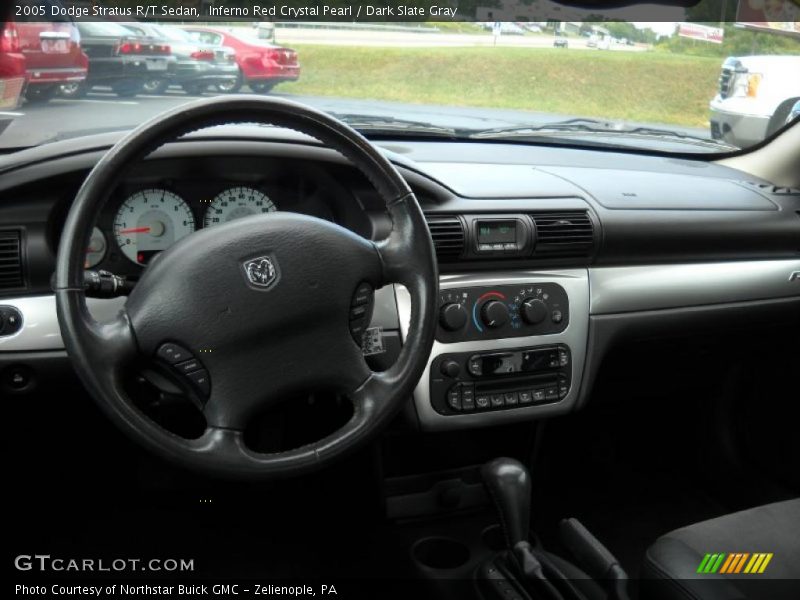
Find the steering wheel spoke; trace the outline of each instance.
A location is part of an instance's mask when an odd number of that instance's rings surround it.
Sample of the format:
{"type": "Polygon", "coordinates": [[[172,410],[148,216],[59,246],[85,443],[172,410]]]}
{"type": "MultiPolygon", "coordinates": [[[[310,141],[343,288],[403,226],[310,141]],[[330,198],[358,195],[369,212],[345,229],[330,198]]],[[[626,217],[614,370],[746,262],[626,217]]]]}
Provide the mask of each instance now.
{"type": "Polygon", "coordinates": [[[311,361],[308,351],[302,349],[293,356],[282,351],[282,345],[275,345],[273,354],[252,354],[248,356],[237,354],[204,359],[211,383],[211,393],[203,408],[204,415],[209,426],[233,429],[244,429],[254,416],[304,394],[318,390],[343,394],[349,397],[374,375],[365,360],[360,349],[348,335],[326,336],[320,331],[319,336],[332,341],[324,347],[316,347],[313,352],[318,360],[311,361]],[[311,365],[315,368],[309,370],[306,365],[311,365]]]}
{"type": "Polygon", "coordinates": [[[59,301],[57,305],[62,326],[62,336],[71,355],[81,352],[82,359],[99,370],[115,378],[127,367],[134,363],[139,355],[134,334],[129,317],[124,307],[120,311],[111,321],[97,322],[89,312],[82,292],[71,290],[55,290],[59,301]],[[63,310],[74,311],[76,318],[68,323],[61,316],[63,310]],[[69,326],[66,332],[64,326],[66,322],[69,326]]]}

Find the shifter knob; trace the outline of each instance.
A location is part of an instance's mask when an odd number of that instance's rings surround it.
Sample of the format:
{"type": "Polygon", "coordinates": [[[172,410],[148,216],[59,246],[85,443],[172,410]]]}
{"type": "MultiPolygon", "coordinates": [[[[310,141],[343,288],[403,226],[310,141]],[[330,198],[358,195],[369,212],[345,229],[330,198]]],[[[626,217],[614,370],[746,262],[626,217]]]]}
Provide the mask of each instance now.
{"type": "Polygon", "coordinates": [[[508,549],[512,549],[517,543],[528,540],[529,531],[531,500],[531,484],[529,472],[522,463],[514,459],[501,457],[484,464],[481,469],[481,475],[499,514],[505,536],[508,549]]]}

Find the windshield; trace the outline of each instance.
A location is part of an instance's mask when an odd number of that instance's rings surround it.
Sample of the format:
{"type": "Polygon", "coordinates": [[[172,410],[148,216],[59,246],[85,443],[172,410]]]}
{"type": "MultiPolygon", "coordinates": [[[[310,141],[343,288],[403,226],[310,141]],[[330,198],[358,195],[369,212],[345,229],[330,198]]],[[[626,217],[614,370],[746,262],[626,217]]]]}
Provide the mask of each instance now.
{"type": "MultiPolygon", "coordinates": [[[[712,0],[689,8],[661,6],[661,21],[626,21],[575,9],[585,20],[523,20],[502,9],[470,8],[478,21],[466,22],[462,13],[415,21],[302,21],[300,12],[269,23],[253,19],[233,21],[221,7],[211,20],[209,3],[194,3],[203,8],[195,18],[148,20],[150,36],[136,39],[135,15],[80,20],[42,23],[29,16],[7,19],[0,49],[0,66],[20,56],[15,68],[0,69],[0,148],[13,149],[102,132],[130,129],[159,113],[204,96],[237,93],[278,96],[303,102],[342,118],[369,137],[437,137],[468,140],[507,140],[520,143],[622,148],[675,153],[725,153],[752,146],[779,132],[800,115],[800,9],[791,2],[738,3],[734,0],[712,0]]],[[[71,7],[98,5],[76,1],[71,7]]]]}

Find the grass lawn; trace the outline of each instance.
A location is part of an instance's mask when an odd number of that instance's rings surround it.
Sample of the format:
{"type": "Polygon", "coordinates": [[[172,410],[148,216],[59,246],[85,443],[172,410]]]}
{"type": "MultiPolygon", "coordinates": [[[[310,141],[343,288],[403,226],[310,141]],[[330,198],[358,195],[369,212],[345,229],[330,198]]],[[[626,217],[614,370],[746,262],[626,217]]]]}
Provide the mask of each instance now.
{"type": "Polygon", "coordinates": [[[708,103],[715,93],[720,66],[719,58],[687,56],[655,52],[612,52],[579,50],[516,48],[388,48],[297,45],[303,71],[298,82],[279,86],[280,91],[302,94],[346,97],[430,104],[505,108],[703,127],[707,125],[708,103]]]}

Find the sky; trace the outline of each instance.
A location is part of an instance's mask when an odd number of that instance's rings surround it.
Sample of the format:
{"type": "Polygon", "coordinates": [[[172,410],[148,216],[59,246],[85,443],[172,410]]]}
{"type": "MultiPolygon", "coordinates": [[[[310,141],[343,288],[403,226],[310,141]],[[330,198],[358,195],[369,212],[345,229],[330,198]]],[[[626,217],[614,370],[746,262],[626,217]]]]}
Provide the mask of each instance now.
{"type": "Polygon", "coordinates": [[[633,25],[639,29],[651,29],[660,36],[669,36],[674,34],[676,22],[634,22],[633,25]]]}

